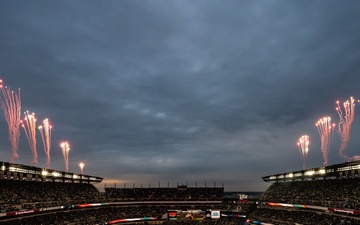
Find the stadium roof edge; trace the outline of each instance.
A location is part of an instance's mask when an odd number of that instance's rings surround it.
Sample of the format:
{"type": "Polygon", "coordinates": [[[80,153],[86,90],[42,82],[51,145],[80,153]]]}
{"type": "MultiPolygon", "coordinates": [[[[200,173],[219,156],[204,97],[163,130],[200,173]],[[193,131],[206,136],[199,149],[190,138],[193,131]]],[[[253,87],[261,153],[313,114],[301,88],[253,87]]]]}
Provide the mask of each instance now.
{"type": "Polygon", "coordinates": [[[339,164],[335,164],[330,166],[323,166],[315,168],[308,169],[296,171],[282,173],[261,177],[266,182],[278,182],[307,180],[322,179],[334,179],[349,178],[353,178],[360,177],[360,160],[357,161],[347,162],[339,164]]]}
{"type": "Polygon", "coordinates": [[[101,177],[93,176],[63,171],[38,167],[26,165],[0,161],[0,179],[13,179],[17,180],[40,181],[53,181],[68,182],[91,183],[99,183],[104,179],[101,177]]]}

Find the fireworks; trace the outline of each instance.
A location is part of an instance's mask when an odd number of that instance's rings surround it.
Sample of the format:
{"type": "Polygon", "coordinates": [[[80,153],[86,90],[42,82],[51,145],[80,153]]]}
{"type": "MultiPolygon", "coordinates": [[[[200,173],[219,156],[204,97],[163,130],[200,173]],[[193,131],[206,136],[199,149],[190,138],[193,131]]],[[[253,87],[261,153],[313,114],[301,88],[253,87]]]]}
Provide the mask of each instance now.
{"type": "Polygon", "coordinates": [[[85,165],[82,161],[81,163],[79,163],[80,170],[82,175],[83,175],[83,169],[85,165]]]}
{"type": "Polygon", "coordinates": [[[321,140],[321,149],[323,156],[324,161],[324,165],[327,166],[328,162],[328,153],[331,142],[333,136],[333,132],[335,125],[336,124],[331,124],[331,118],[329,117],[325,117],[321,119],[314,125],[317,127],[321,140]]]}
{"type": "Polygon", "coordinates": [[[43,120],[43,126],[39,126],[38,128],[40,132],[42,138],[44,149],[45,154],[46,158],[46,168],[49,168],[50,166],[50,158],[51,140],[51,133],[52,127],[49,123],[48,119],[44,119],[46,120],[43,120]]]}
{"type": "Polygon", "coordinates": [[[17,154],[18,149],[20,132],[19,128],[21,119],[21,108],[20,89],[18,89],[18,93],[11,91],[9,87],[3,87],[2,80],[0,80],[0,87],[2,90],[2,95],[0,98],[1,102],[1,106],[4,112],[5,118],[8,125],[9,136],[12,152],[11,162],[14,162],[18,157],[18,152],[17,154]]]}
{"type": "MultiPolygon", "coordinates": [[[[12,153],[11,162],[14,162],[18,157],[18,151],[20,131],[19,128],[21,124],[23,126],[31,150],[33,154],[32,164],[38,163],[37,158],[38,158],[36,146],[36,119],[34,113],[30,114],[26,110],[24,120],[21,122],[21,110],[20,89],[16,92],[12,91],[9,87],[3,86],[2,80],[0,80],[0,86],[2,94],[0,97],[1,105],[7,122],[12,153]]],[[[360,160],[360,155],[356,156],[348,157],[344,152],[348,146],[350,139],[350,134],[351,126],[354,120],[355,108],[355,99],[352,97],[341,105],[338,100],[336,110],[339,116],[340,120],[338,124],[338,131],[341,137],[341,145],[339,151],[339,155],[347,160],[360,160]]],[[[335,125],[331,123],[331,117],[322,117],[316,124],[321,141],[321,150],[325,166],[328,166],[328,158],[329,150],[333,137],[335,125]]],[[[38,128],[40,132],[46,158],[46,168],[49,169],[50,165],[51,136],[52,128],[48,119],[44,119],[42,124],[38,128]]],[[[306,165],[309,151],[309,145],[310,143],[308,135],[304,135],[299,138],[297,143],[302,159],[303,169],[306,169],[306,165]]],[[[62,142],[60,145],[64,159],[65,165],[65,171],[68,172],[69,168],[69,155],[70,147],[68,142],[62,142]]],[[[82,174],[83,175],[84,163],[78,163],[82,174]]]]}
{"type": "Polygon", "coordinates": [[[310,144],[309,140],[309,136],[308,135],[304,135],[300,137],[298,142],[297,144],[299,148],[300,153],[302,157],[303,163],[303,169],[307,168],[306,167],[306,162],[308,154],[309,148],[309,144],[310,144]]]}
{"type": "Polygon", "coordinates": [[[63,142],[60,144],[64,158],[65,164],[65,172],[68,172],[68,158],[70,147],[68,143],[69,142],[63,142]]]}
{"type": "Polygon", "coordinates": [[[36,139],[36,120],[35,115],[34,113],[30,114],[29,113],[27,110],[25,113],[24,111],[25,116],[24,121],[21,121],[22,127],[23,127],[31,150],[33,154],[33,159],[31,163],[36,164],[38,163],[37,158],[36,139]]]}
{"type": "Polygon", "coordinates": [[[350,140],[350,134],[351,126],[354,120],[355,106],[354,99],[352,96],[350,99],[343,103],[344,113],[340,106],[339,101],[336,102],[337,106],[336,111],[337,111],[340,118],[340,120],[338,126],[338,131],[341,137],[341,144],[339,152],[340,156],[341,156],[346,159],[350,158],[344,154],[344,150],[347,148],[349,140],[350,140]]]}

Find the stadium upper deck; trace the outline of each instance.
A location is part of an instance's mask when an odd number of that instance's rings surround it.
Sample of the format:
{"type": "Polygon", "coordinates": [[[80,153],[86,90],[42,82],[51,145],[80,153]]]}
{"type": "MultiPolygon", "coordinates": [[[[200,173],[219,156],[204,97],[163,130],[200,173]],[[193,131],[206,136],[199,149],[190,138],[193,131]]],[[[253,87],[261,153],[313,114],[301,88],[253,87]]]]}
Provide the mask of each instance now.
{"type": "Polygon", "coordinates": [[[97,183],[101,182],[104,178],[93,176],[80,174],[49,169],[42,168],[31,166],[0,161],[0,178],[5,179],[25,180],[32,181],[51,181],[64,182],[87,183],[97,183]]]}
{"type": "Polygon", "coordinates": [[[334,164],[336,165],[318,167],[305,170],[295,171],[284,173],[266,176],[261,178],[266,182],[280,182],[303,181],[307,180],[328,179],[333,179],[352,178],[356,178],[360,177],[360,161],[351,161],[353,162],[348,162],[340,164],[334,164]]]}

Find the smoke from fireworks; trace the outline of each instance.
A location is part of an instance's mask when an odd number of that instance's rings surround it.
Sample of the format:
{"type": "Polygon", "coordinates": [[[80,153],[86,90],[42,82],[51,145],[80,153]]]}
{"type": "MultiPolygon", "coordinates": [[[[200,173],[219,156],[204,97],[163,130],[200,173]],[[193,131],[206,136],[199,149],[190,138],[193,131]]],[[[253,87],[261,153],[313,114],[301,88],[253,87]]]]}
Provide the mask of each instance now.
{"type": "Polygon", "coordinates": [[[21,119],[21,108],[20,89],[18,89],[18,93],[11,91],[9,87],[3,87],[3,84],[1,79],[0,81],[0,87],[2,90],[2,95],[0,98],[1,102],[1,106],[4,112],[5,118],[8,125],[9,135],[10,145],[11,143],[12,155],[10,161],[13,162],[18,158],[18,149],[20,132],[19,128],[21,119]]]}
{"type": "Polygon", "coordinates": [[[317,127],[321,140],[321,149],[323,156],[324,161],[324,165],[327,166],[328,162],[328,153],[331,142],[333,136],[333,132],[335,125],[336,124],[331,124],[331,118],[329,117],[325,117],[318,120],[318,122],[314,125],[317,127]]]}
{"type": "Polygon", "coordinates": [[[344,154],[344,150],[347,148],[349,140],[350,140],[350,134],[351,126],[354,120],[355,106],[353,97],[349,98],[351,99],[343,103],[343,107],[344,111],[342,110],[340,106],[339,101],[336,102],[337,106],[336,111],[337,111],[340,118],[340,120],[338,126],[338,131],[341,137],[341,144],[339,152],[340,156],[341,156],[346,159],[350,159],[349,158],[348,156],[344,154]]]}
{"type": "Polygon", "coordinates": [[[65,172],[68,172],[68,157],[70,148],[68,142],[63,142],[60,144],[64,158],[65,164],[65,172]]]}
{"type": "Polygon", "coordinates": [[[46,168],[49,169],[50,165],[50,159],[51,141],[51,131],[52,127],[49,123],[48,119],[44,119],[46,120],[43,120],[43,126],[39,126],[38,128],[40,132],[42,138],[44,149],[45,154],[46,158],[46,168]]]}
{"type": "Polygon", "coordinates": [[[27,110],[25,113],[24,111],[25,116],[24,121],[21,121],[22,127],[23,127],[31,150],[33,154],[33,161],[30,163],[37,164],[37,158],[36,139],[36,120],[35,115],[34,113],[30,114],[29,113],[27,110]]]}
{"type": "Polygon", "coordinates": [[[299,148],[300,153],[302,157],[303,163],[303,169],[306,169],[306,162],[308,154],[309,148],[309,144],[310,144],[309,140],[309,136],[308,135],[304,135],[300,137],[298,142],[297,143],[297,144],[299,148]]]}

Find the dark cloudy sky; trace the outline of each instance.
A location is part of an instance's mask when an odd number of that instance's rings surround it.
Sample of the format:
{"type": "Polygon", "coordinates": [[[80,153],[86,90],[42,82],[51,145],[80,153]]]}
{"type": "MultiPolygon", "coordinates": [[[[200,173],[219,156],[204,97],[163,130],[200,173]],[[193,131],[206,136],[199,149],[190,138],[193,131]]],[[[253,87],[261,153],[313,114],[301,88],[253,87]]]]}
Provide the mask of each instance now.
{"type": "MultiPolygon", "coordinates": [[[[0,76],[6,85],[15,90],[21,88],[22,111],[34,112],[39,124],[46,117],[53,123],[51,158],[51,168],[64,171],[64,162],[59,144],[66,139],[70,144],[69,171],[79,172],[78,162],[85,162],[85,174],[104,177],[103,185],[152,185],[173,186],[187,182],[189,186],[204,186],[206,181],[208,186],[224,184],[226,191],[263,191],[270,185],[262,181],[262,176],[302,169],[302,161],[296,142],[301,135],[309,134],[311,141],[307,167],[318,167],[324,163],[320,148],[320,137],[314,124],[321,116],[330,115],[335,123],[340,120],[335,110],[335,100],[344,101],[350,97],[360,98],[360,1],[195,1],[189,0],[109,1],[0,1],[0,76]]],[[[6,121],[1,111],[0,124],[0,161],[10,161],[11,152],[6,121]]],[[[360,154],[360,112],[355,115],[349,145],[345,152],[350,156],[360,154]]],[[[32,157],[23,128],[21,129],[18,163],[29,164],[32,157]]],[[[329,165],[346,161],[339,155],[340,137],[336,132],[329,152],[329,165]]],[[[45,167],[45,159],[40,136],[38,132],[38,167],[45,167]]]]}

